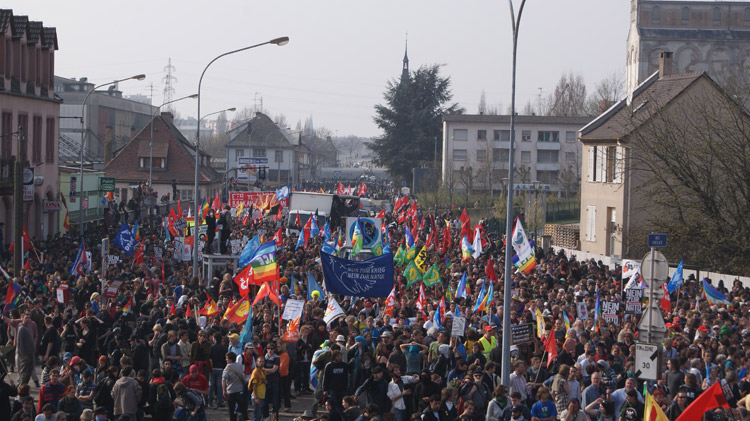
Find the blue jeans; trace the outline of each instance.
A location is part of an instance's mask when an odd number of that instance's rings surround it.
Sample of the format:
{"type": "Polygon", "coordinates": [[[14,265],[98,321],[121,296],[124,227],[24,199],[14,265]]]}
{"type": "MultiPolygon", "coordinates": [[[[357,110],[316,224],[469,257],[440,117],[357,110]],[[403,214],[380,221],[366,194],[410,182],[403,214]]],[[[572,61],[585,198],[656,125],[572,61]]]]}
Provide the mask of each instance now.
{"type": "Polygon", "coordinates": [[[394,420],[397,421],[407,421],[408,417],[407,418],[406,410],[402,410],[395,408],[393,408],[394,414],[394,420]]]}
{"type": "Polygon", "coordinates": [[[219,406],[223,405],[222,375],[224,369],[218,369],[214,368],[211,372],[209,381],[210,383],[209,388],[208,401],[208,405],[212,407],[215,394],[216,400],[219,406]]]}
{"type": "Polygon", "coordinates": [[[280,403],[279,397],[280,393],[280,388],[278,382],[273,382],[271,383],[267,383],[266,388],[266,399],[264,399],[263,412],[267,418],[270,414],[270,409],[271,405],[274,414],[278,415],[280,403]]]}
{"type": "Polygon", "coordinates": [[[255,399],[251,398],[253,403],[253,421],[261,421],[264,417],[263,413],[263,409],[265,404],[265,399],[260,399],[256,404],[255,399]]]}

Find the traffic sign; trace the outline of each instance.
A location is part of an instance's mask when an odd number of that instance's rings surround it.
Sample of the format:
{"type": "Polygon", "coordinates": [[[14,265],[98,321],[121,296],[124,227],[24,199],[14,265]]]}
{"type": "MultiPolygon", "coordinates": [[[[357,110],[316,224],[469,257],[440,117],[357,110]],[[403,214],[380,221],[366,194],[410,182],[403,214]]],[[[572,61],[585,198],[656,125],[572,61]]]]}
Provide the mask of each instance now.
{"type": "Polygon", "coordinates": [[[661,363],[660,352],[660,346],[656,344],[640,343],[636,343],[635,368],[635,374],[636,378],[644,380],[658,380],[659,368],[661,363]]]}
{"type": "Polygon", "coordinates": [[[658,307],[653,307],[649,301],[649,305],[645,308],[638,324],[639,340],[651,342],[658,342],[654,338],[658,339],[660,343],[662,341],[667,330],[664,320],[658,307]],[[651,338],[646,337],[650,334],[651,338]]]}
{"type": "Polygon", "coordinates": [[[663,248],[667,247],[667,234],[661,233],[648,233],[648,248],[663,248]]]}
{"type": "Polygon", "coordinates": [[[114,192],[115,188],[115,178],[107,177],[101,177],[100,180],[100,190],[104,192],[114,192]]]}
{"type": "Polygon", "coordinates": [[[654,251],[653,266],[654,270],[653,277],[651,271],[651,252],[647,253],[642,260],[641,267],[642,276],[647,283],[650,283],[652,278],[654,279],[654,289],[659,289],[669,276],[669,265],[665,256],[661,253],[657,251],[654,251]]]}

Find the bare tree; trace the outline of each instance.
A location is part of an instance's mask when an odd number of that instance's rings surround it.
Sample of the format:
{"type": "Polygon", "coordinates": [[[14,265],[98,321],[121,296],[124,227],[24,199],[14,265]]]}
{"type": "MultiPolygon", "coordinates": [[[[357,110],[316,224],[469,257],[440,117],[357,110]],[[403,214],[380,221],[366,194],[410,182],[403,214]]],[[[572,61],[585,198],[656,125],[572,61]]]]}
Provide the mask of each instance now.
{"type": "Polygon", "coordinates": [[[598,115],[600,112],[600,103],[603,103],[605,109],[609,107],[619,100],[622,99],[625,93],[625,81],[623,72],[618,70],[613,72],[598,83],[588,101],[587,109],[589,115],[598,115]]]}
{"type": "Polygon", "coordinates": [[[239,123],[252,119],[255,115],[256,109],[253,107],[245,107],[235,112],[232,118],[232,126],[235,127],[239,123]]]}
{"type": "Polygon", "coordinates": [[[553,92],[546,99],[547,107],[546,115],[559,116],[584,116],[587,114],[586,105],[586,100],[587,96],[585,83],[582,75],[570,73],[568,74],[563,74],[559,80],[553,92]]]}
{"type": "Polygon", "coordinates": [[[486,114],[487,107],[486,104],[486,95],[484,90],[483,89],[480,96],[480,100],[478,106],[478,114],[483,115],[481,114],[486,114]]]}

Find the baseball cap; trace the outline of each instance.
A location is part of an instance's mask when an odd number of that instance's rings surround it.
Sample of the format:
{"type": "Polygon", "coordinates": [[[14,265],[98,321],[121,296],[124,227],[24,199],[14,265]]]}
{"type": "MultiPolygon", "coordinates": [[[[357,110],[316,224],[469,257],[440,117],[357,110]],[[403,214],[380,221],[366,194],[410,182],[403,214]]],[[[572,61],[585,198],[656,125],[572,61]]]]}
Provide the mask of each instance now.
{"type": "Polygon", "coordinates": [[[69,365],[71,366],[73,365],[81,362],[81,360],[79,356],[75,356],[71,358],[70,363],[69,365]]]}
{"type": "Polygon", "coordinates": [[[707,332],[709,330],[706,327],[701,325],[702,326],[699,326],[698,330],[703,332],[707,332]]]}
{"type": "Polygon", "coordinates": [[[386,331],[384,332],[383,332],[381,336],[384,337],[390,337],[392,336],[390,331],[386,331]]]}
{"type": "Polygon", "coordinates": [[[246,343],[243,348],[244,349],[253,348],[253,347],[252,343],[246,343]]]}
{"type": "Polygon", "coordinates": [[[239,339],[239,335],[237,333],[233,333],[229,335],[228,334],[228,338],[233,339],[239,339]]]}
{"type": "Polygon", "coordinates": [[[98,360],[100,362],[107,362],[107,357],[103,355],[101,355],[98,360]]]}

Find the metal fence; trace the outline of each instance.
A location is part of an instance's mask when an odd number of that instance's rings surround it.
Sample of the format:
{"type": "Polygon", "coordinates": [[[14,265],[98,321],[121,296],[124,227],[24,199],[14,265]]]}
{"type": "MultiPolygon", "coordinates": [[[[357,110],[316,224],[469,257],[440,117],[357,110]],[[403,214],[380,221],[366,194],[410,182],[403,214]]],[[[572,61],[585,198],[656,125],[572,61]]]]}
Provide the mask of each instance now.
{"type": "Polygon", "coordinates": [[[547,203],[546,216],[546,223],[554,223],[560,221],[578,221],[580,217],[580,202],[577,200],[571,200],[571,201],[547,203]]]}

